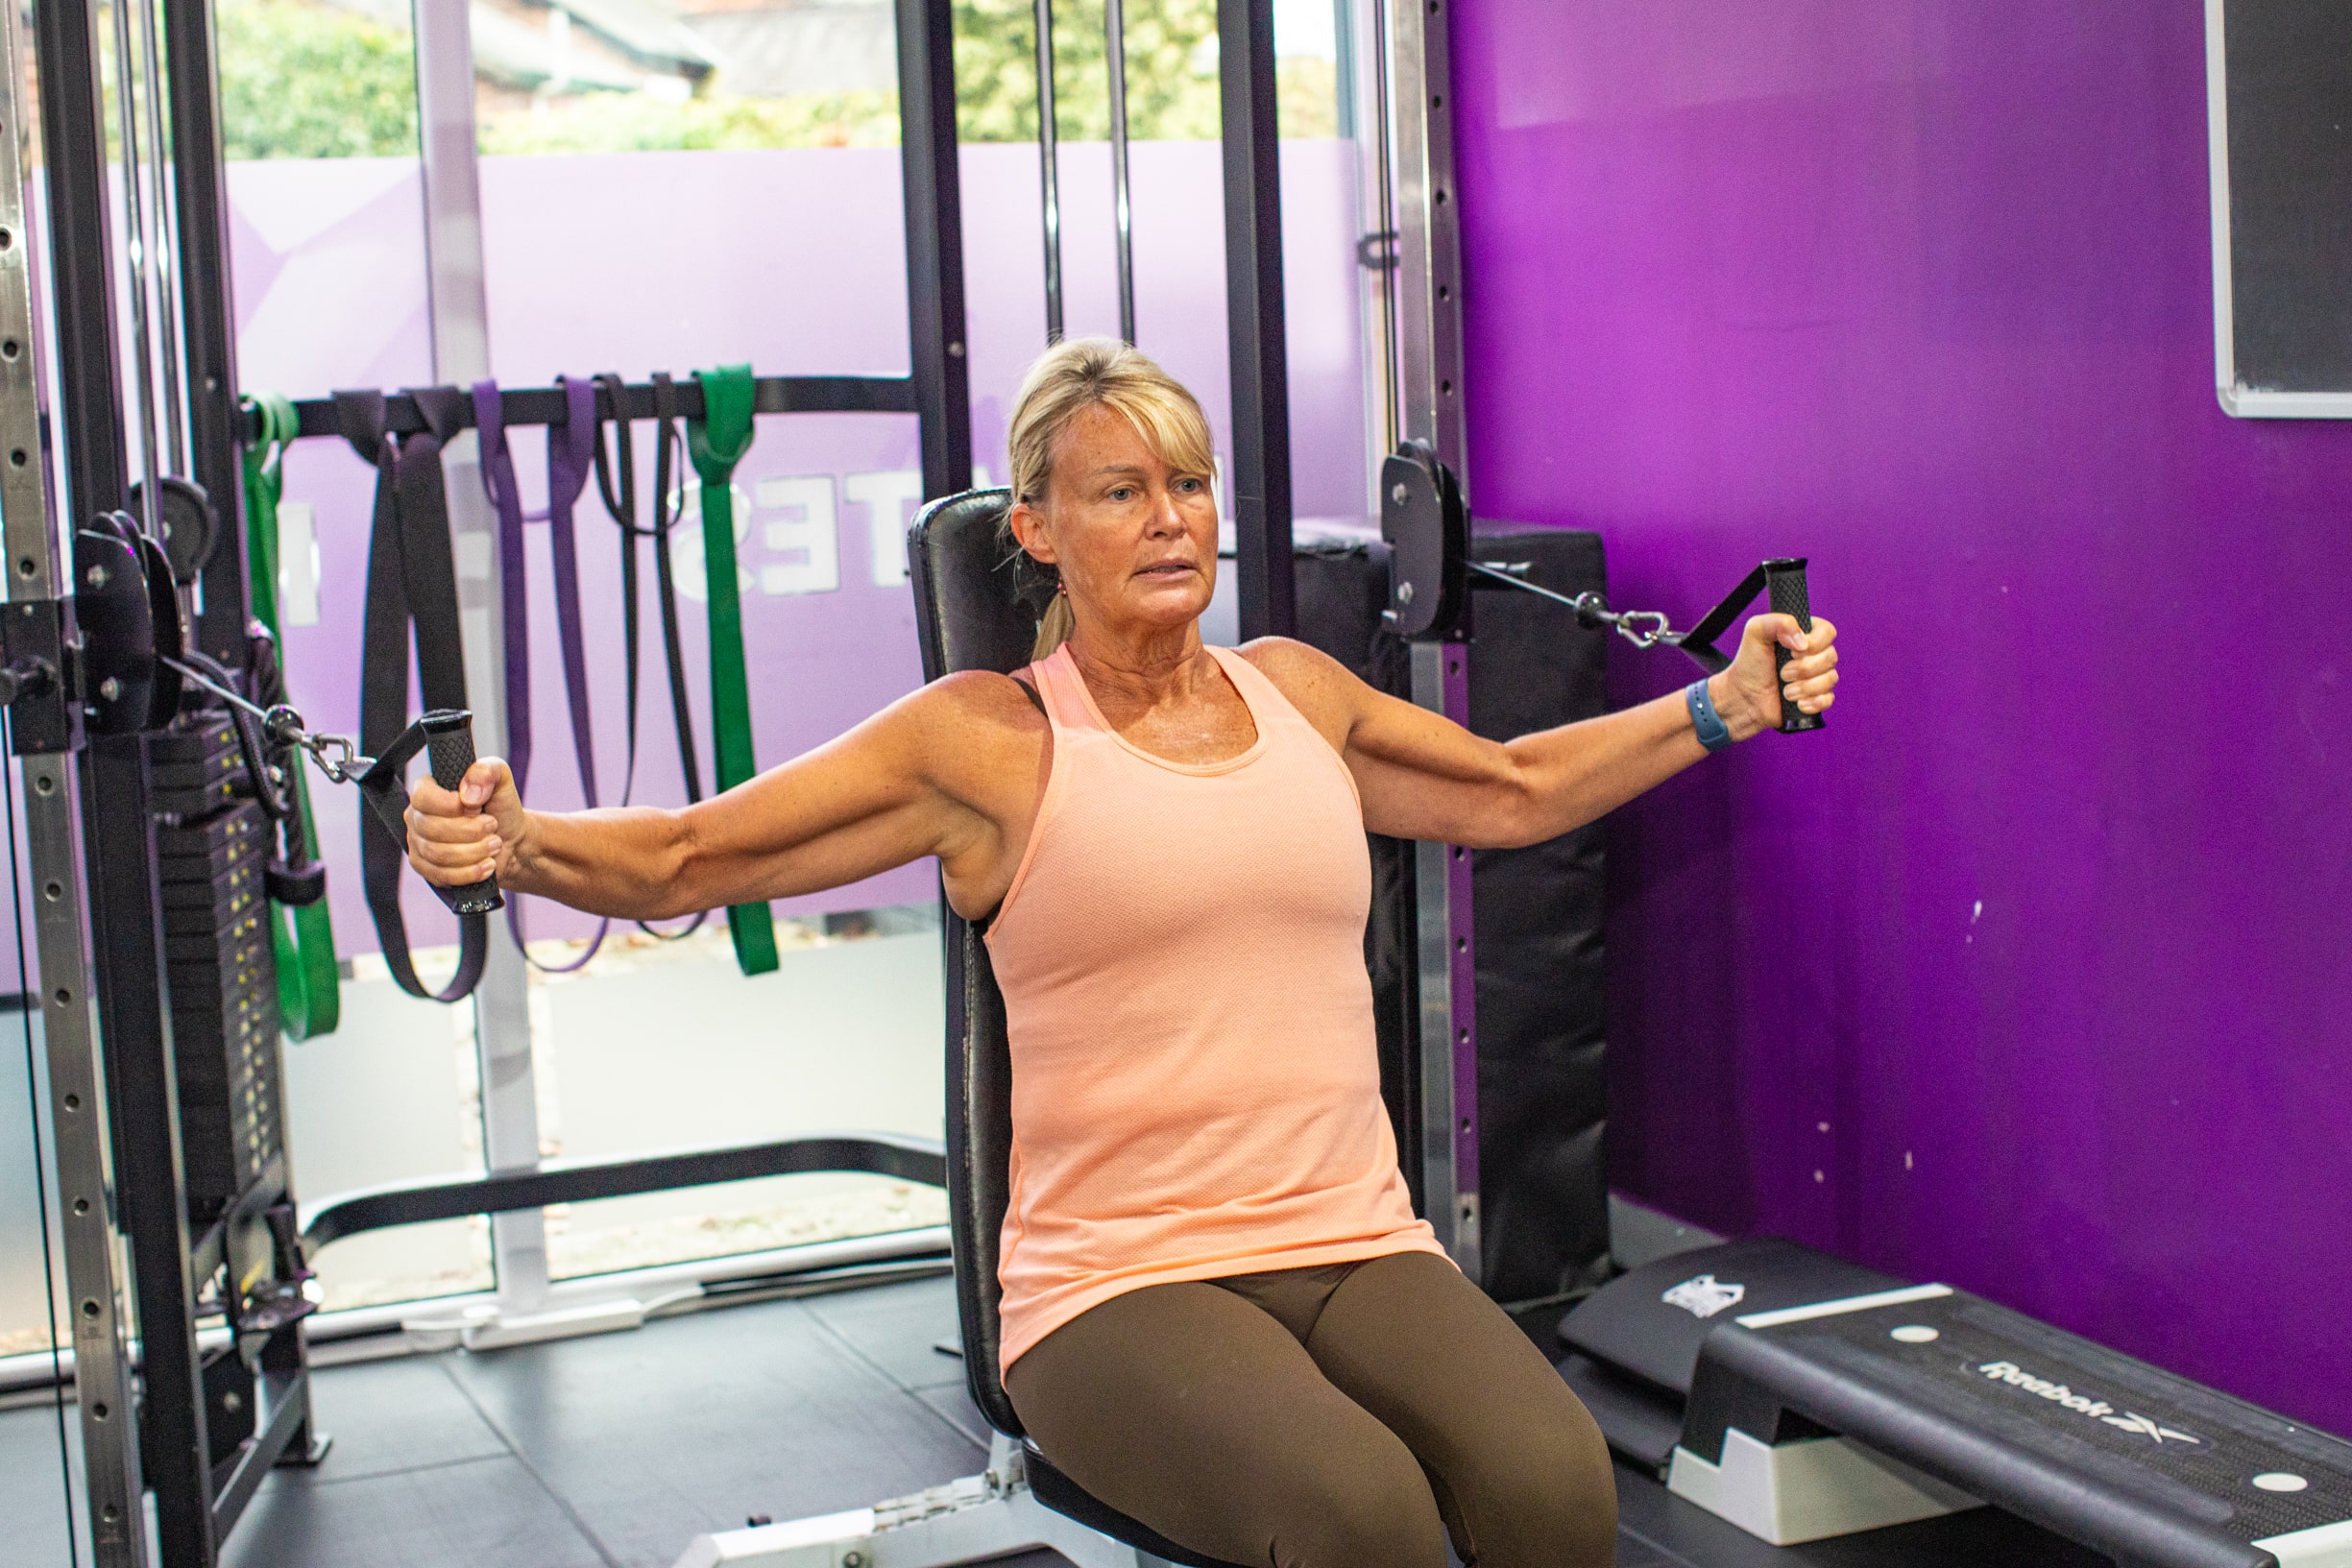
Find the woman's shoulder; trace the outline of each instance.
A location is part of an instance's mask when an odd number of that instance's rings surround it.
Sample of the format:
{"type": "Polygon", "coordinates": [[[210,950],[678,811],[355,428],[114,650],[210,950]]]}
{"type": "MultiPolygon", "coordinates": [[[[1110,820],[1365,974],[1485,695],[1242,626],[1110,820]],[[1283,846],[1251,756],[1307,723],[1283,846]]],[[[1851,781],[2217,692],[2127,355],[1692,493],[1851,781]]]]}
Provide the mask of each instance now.
{"type": "Polygon", "coordinates": [[[990,670],[970,670],[952,673],[930,682],[903,701],[909,717],[929,726],[1002,728],[1015,734],[1033,736],[1049,727],[1031,670],[1026,669],[1010,675],[990,670]]]}
{"type": "Polygon", "coordinates": [[[1357,716],[1360,698],[1370,690],[1358,677],[1336,659],[1305,642],[1284,637],[1267,637],[1245,643],[1231,650],[1265,680],[1336,749],[1342,749],[1357,716]]]}

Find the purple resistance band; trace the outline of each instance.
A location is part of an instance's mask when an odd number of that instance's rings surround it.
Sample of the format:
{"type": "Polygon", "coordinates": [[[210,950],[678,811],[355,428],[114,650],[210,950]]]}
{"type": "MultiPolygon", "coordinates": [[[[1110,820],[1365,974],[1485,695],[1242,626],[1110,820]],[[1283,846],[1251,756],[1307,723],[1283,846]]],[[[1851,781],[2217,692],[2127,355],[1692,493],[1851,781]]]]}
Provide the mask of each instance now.
{"type": "MultiPolygon", "coordinates": [[[[548,507],[542,514],[523,511],[503,420],[502,402],[495,380],[478,381],[472,389],[476,426],[481,435],[483,486],[498,516],[510,770],[520,792],[525,784],[531,759],[529,648],[524,523],[539,518],[549,522],[557,617],[574,754],[586,807],[598,807],[573,511],[591,471],[599,434],[594,381],[558,376],[566,397],[566,422],[547,429],[548,507]]],[[[560,966],[537,965],[550,973],[570,973],[586,965],[598,951],[611,924],[603,920],[586,951],[575,960],[560,966]]],[[[518,899],[508,899],[509,929],[528,960],[518,899]]]]}

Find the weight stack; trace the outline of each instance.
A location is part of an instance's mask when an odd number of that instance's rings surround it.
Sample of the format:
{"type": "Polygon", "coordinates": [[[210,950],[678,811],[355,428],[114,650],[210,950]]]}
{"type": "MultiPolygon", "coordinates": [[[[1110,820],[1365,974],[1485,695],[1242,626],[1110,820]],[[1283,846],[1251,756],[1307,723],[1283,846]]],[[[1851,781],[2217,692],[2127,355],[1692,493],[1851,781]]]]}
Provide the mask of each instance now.
{"type": "Polygon", "coordinates": [[[268,1169],[282,1141],[277,980],[264,877],[273,836],[258,804],[242,796],[250,788],[235,730],[225,716],[189,717],[150,742],[152,797],[158,818],[157,845],[186,1189],[191,1219],[207,1223],[248,1190],[268,1169]]]}

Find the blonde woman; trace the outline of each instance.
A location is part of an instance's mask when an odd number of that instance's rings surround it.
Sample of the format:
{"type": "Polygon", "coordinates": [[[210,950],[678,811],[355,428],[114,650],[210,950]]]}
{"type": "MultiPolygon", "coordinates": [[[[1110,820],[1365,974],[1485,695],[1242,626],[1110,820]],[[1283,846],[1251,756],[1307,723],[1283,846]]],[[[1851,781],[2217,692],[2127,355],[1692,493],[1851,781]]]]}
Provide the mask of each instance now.
{"type": "Polygon", "coordinates": [[[1613,1560],[1614,1483],[1598,1431],[1543,1357],[1446,1258],[1410,1209],[1377,1080],[1372,1002],[1361,947],[1370,893],[1365,832],[1478,846],[1529,845],[1587,823],[1704,758],[1703,720],[1743,739],[1778,720],[1775,641],[1795,649],[1786,692],[1809,712],[1830,707],[1837,678],[1832,627],[1768,615],[1749,621],[1734,663],[1697,691],[1499,744],[1370,688],[1325,654],[1283,638],[1220,650],[1199,636],[1217,565],[1209,427],[1192,396],[1136,350],[1095,338],[1057,345],[1028,374],[1010,431],[1013,539],[1059,579],[1031,666],[1013,676],[963,672],[930,684],[829,744],[687,810],[527,811],[499,760],[478,761],[455,794],[420,783],[410,819],[410,859],[430,881],[463,884],[494,871],[508,888],[613,917],[648,919],[816,891],[936,856],[952,906],[985,929],[1007,1013],[1013,1070],[1014,1170],[1001,1266],[1005,1383],[1026,1426],[1073,1479],[1105,1503],[1199,1553],[1282,1568],[1441,1568],[1446,1540],[1479,1568],[1579,1568],[1613,1560]]]}

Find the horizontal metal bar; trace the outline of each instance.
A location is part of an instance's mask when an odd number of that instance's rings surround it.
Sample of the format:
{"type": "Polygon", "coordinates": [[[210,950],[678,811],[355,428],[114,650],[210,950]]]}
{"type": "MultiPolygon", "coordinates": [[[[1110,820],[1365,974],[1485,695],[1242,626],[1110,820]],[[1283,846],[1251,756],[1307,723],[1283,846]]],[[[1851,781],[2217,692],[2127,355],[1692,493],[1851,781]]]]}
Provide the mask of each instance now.
{"type": "Polygon", "coordinates": [[[606,1162],[550,1162],[536,1169],[367,1191],[323,1200],[302,1230],[306,1255],[350,1236],[389,1227],[787,1174],[817,1172],[867,1172],[935,1186],[946,1185],[945,1149],[940,1141],[871,1133],[814,1136],[765,1144],[657,1154],[606,1162]]]}
{"type": "MultiPolygon", "coordinates": [[[[788,376],[756,379],[755,413],[765,414],[865,413],[917,414],[916,389],[910,377],[788,376]]],[[[557,424],[567,420],[568,401],[561,388],[530,388],[501,391],[502,411],[508,426],[557,424]]],[[[335,403],[329,398],[296,402],[300,438],[333,437],[343,434],[335,403]]],[[[411,396],[396,393],[385,399],[387,428],[394,433],[418,433],[427,427],[411,396]]],[[[625,385],[620,414],[632,420],[654,418],[653,387],[647,383],[625,385]]],[[[700,383],[689,375],[674,382],[678,413],[690,419],[702,417],[704,400],[700,383]]],[[[259,437],[258,422],[249,415],[239,420],[239,439],[249,444],[259,437]]],[[[616,418],[613,399],[600,388],[595,398],[599,418],[616,418]]],[[[463,422],[472,426],[470,412],[463,422]]]]}
{"type": "MultiPolygon", "coordinates": [[[[613,1299],[618,1295],[646,1296],[686,1284],[703,1287],[723,1303],[736,1287],[780,1282],[887,1260],[923,1259],[945,1254],[950,1244],[949,1226],[940,1225],[699,1259],[558,1280],[551,1285],[546,1302],[550,1309],[613,1299]]],[[[422,1311],[459,1312],[470,1306],[495,1304],[495,1291],[473,1291],[317,1313],[303,1320],[311,1348],[384,1334],[422,1311]]],[[[76,1399],[75,1351],[68,1345],[54,1358],[48,1350],[0,1358],[0,1411],[11,1408],[30,1390],[53,1390],[61,1372],[68,1401],[76,1399]]],[[[198,1330],[199,1347],[206,1356],[230,1346],[233,1338],[224,1327],[208,1326],[198,1330]]],[[[130,1360],[135,1366],[138,1348],[133,1340],[130,1360]]]]}
{"type": "Polygon", "coordinates": [[[307,1381],[302,1373],[289,1371],[265,1373],[256,1383],[256,1394],[261,1400],[266,1418],[252,1438],[241,1444],[236,1454],[214,1468],[212,1512],[214,1540],[226,1540],[265,1475],[277,1462],[307,1412],[307,1381]]]}

